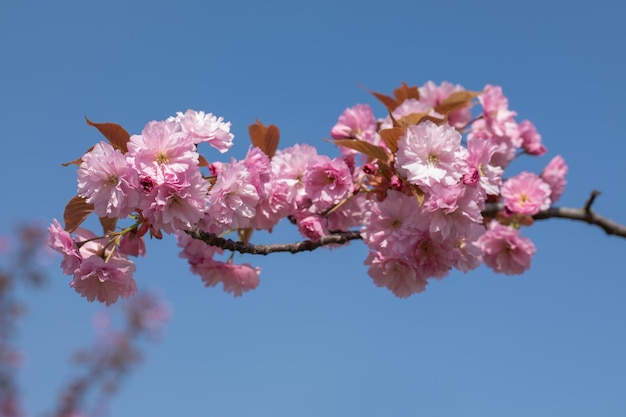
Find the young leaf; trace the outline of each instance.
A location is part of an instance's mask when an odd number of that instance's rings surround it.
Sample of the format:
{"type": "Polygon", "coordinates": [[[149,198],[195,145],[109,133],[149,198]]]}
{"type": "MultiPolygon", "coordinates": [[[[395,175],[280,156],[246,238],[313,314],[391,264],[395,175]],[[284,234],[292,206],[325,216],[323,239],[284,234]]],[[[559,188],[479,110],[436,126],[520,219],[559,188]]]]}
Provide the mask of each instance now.
{"type": "Polygon", "coordinates": [[[381,138],[387,146],[391,151],[391,152],[395,154],[399,148],[397,143],[399,139],[405,132],[406,128],[402,127],[395,127],[393,128],[380,130],[380,134],[381,138]]]}
{"type": "Polygon", "coordinates": [[[101,225],[102,225],[104,234],[115,231],[115,229],[118,218],[101,217],[99,218],[101,225]]]}
{"type": "Polygon", "coordinates": [[[389,158],[389,156],[386,150],[380,147],[365,141],[354,139],[339,139],[337,140],[328,140],[328,142],[333,143],[337,145],[349,148],[371,157],[382,161],[387,162],[389,158]]]}
{"type": "Polygon", "coordinates": [[[86,199],[77,195],[71,199],[65,207],[64,214],[65,230],[70,233],[74,231],[88,216],[94,209],[93,204],[87,203],[86,199]]]}
{"type": "Polygon", "coordinates": [[[406,82],[402,82],[402,86],[394,90],[394,97],[395,95],[397,105],[399,105],[407,99],[411,98],[419,100],[420,96],[419,92],[419,88],[415,86],[409,87],[406,82]]]}
{"type": "Polygon", "coordinates": [[[85,116],[86,121],[89,126],[96,127],[108,141],[112,144],[114,148],[119,149],[123,153],[127,153],[127,144],[130,139],[130,135],[124,128],[117,124],[111,123],[93,123],[85,116]]]}
{"type": "Polygon", "coordinates": [[[268,126],[263,125],[257,118],[256,123],[249,126],[249,134],[252,144],[260,149],[271,159],[275,153],[278,146],[280,136],[280,132],[278,127],[272,124],[268,126]]]}
{"type": "Polygon", "coordinates": [[[445,115],[457,110],[461,109],[465,107],[471,106],[471,100],[480,95],[482,92],[475,92],[464,90],[452,94],[433,109],[438,113],[445,115]]]}

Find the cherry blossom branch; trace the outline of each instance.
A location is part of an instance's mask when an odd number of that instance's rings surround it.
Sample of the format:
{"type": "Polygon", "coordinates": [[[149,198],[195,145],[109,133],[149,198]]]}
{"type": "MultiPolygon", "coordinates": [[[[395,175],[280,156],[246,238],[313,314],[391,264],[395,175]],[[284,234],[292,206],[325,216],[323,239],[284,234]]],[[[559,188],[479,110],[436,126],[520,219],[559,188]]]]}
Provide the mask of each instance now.
{"type": "MultiPolygon", "coordinates": [[[[600,195],[600,191],[594,190],[592,192],[582,208],[552,207],[546,210],[540,212],[532,217],[536,220],[544,220],[552,218],[557,218],[568,219],[576,221],[581,221],[602,228],[607,235],[614,235],[626,238],[626,226],[600,215],[596,214],[591,208],[596,198],[600,195]]],[[[483,211],[483,215],[488,216],[493,216],[504,209],[503,203],[491,203],[487,205],[487,209],[483,211]]]]}
{"type": "MultiPolygon", "coordinates": [[[[188,235],[209,245],[223,249],[244,254],[265,255],[277,252],[288,252],[293,254],[306,251],[312,251],[321,247],[333,244],[338,245],[347,244],[349,241],[363,239],[359,231],[338,231],[323,237],[318,241],[305,240],[300,242],[277,244],[255,244],[242,242],[220,237],[214,234],[197,229],[186,231],[188,235]]],[[[594,190],[582,208],[552,207],[533,216],[534,220],[544,220],[552,218],[561,218],[584,222],[600,227],[609,235],[614,235],[626,238],[626,226],[620,224],[603,216],[597,214],[590,208],[600,192],[594,190]]],[[[489,203],[483,212],[484,216],[493,217],[504,210],[504,205],[500,203],[489,203]]]]}

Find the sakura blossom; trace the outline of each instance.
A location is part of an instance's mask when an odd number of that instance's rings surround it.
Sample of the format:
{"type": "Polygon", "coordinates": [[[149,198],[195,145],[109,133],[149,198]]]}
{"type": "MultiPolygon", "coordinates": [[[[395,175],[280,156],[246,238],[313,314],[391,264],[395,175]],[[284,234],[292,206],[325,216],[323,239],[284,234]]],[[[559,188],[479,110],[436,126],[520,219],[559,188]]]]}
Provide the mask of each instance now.
{"type": "Polygon", "coordinates": [[[550,186],[538,176],[533,173],[525,171],[506,181],[501,190],[505,206],[510,212],[525,215],[533,215],[543,210],[549,208],[551,202],[550,198],[551,190],[550,186]]]}
{"type": "Polygon", "coordinates": [[[98,142],[91,151],[83,155],[81,164],[77,174],[78,178],[78,194],[94,205],[95,212],[101,217],[125,217],[131,213],[137,205],[139,200],[138,187],[138,174],[122,153],[107,142],[98,142]]]}
{"type": "Polygon", "coordinates": [[[398,142],[397,162],[398,170],[411,183],[428,189],[435,184],[452,185],[460,181],[466,170],[468,153],[466,149],[461,146],[461,135],[453,128],[446,124],[439,126],[428,120],[422,123],[408,127],[405,133],[398,142]]]}
{"type": "Polygon", "coordinates": [[[386,257],[381,252],[370,252],[364,263],[369,266],[368,273],[378,287],[385,287],[392,291],[398,298],[406,298],[416,293],[424,292],[427,284],[427,281],[418,275],[413,265],[407,260],[402,258],[386,257]]]}
{"type": "Polygon", "coordinates": [[[64,255],[61,263],[61,267],[64,273],[68,275],[74,274],[74,271],[79,268],[82,258],[77,245],[69,233],[65,231],[57,219],[53,219],[52,224],[48,227],[49,234],[47,242],[48,247],[64,255]]]}
{"type": "Polygon", "coordinates": [[[187,134],[192,140],[195,145],[204,142],[208,143],[220,152],[224,153],[232,147],[234,136],[230,131],[231,123],[223,121],[224,117],[218,117],[210,113],[188,109],[185,113],[177,112],[175,117],[168,119],[168,121],[175,120],[180,126],[181,131],[187,134]]]}
{"type": "Polygon", "coordinates": [[[483,252],[483,262],[496,272],[508,275],[520,274],[527,270],[530,266],[532,257],[537,249],[530,239],[519,236],[519,232],[507,226],[502,225],[496,222],[491,222],[487,231],[475,242],[483,252]]]}
{"type": "Polygon", "coordinates": [[[552,203],[556,202],[561,196],[567,183],[565,178],[568,168],[562,156],[557,155],[546,166],[541,174],[541,179],[548,183],[551,189],[550,199],[552,203]]]}

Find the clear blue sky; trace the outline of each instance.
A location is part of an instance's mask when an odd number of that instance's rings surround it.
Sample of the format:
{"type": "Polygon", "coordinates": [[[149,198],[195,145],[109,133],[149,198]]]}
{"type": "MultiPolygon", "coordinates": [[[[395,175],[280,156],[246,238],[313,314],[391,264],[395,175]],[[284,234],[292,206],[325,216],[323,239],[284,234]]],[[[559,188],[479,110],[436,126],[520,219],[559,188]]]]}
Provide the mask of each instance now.
{"type": "MultiPolygon", "coordinates": [[[[283,146],[305,142],[333,154],[333,147],[322,142],[344,108],[360,102],[377,104],[358,84],[387,93],[404,81],[414,85],[447,80],[478,91],[487,83],[502,85],[513,109],[536,124],[549,151],[543,159],[520,159],[511,170],[540,169],[559,152],[571,167],[561,205],[580,207],[594,188],[603,191],[594,208],[601,213],[626,224],[625,162],[626,6],[620,1],[432,2],[310,1],[189,2],[141,1],[16,1],[0,2],[0,106],[3,194],[0,206],[0,231],[6,232],[16,220],[61,218],[65,202],[75,193],[75,167],[63,168],[59,163],[75,159],[100,137],[83,119],[118,122],[136,134],[146,122],[192,108],[221,115],[233,123],[236,144],[231,154],[240,158],[248,148],[247,126],[257,119],[280,126],[283,146]]],[[[339,250],[239,259],[262,266],[261,287],[236,299],[218,289],[206,289],[178,256],[173,239],[149,243],[147,259],[138,261],[137,281],[141,289],[160,287],[175,311],[163,343],[148,351],[143,367],[127,381],[112,407],[112,416],[272,416],[379,416],[574,417],[626,415],[626,271],[626,240],[604,236],[600,228],[554,219],[525,230],[539,248],[530,273],[516,277],[498,276],[483,268],[466,275],[457,272],[407,300],[396,299],[389,291],[375,287],[366,273],[364,244],[356,243],[339,250]]],[[[49,268],[53,280],[47,291],[31,297],[31,312],[21,338],[28,355],[21,381],[29,410],[36,415],[49,407],[67,374],[67,359],[73,348],[91,343],[91,315],[101,308],[74,294],[56,262],[49,268]]],[[[288,226],[279,228],[276,238],[280,243],[296,238],[288,226]]]]}

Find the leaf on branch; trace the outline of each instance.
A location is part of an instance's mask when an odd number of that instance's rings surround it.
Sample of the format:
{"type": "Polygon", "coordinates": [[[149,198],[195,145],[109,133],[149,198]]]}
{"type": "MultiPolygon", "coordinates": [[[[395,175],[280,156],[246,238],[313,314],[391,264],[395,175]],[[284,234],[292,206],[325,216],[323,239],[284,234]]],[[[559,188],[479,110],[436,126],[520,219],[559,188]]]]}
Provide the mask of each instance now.
{"type": "Polygon", "coordinates": [[[421,207],[423,204],[425,198],[425,194],[423,190],[417,186],[413,185],[411,188],[414,195],[417,198],[419,207],[421,207]]]}
{"type": "Polygon", "coordinates": [[[464,90],[452,94],[433,109],[438,113],[443,115],[447,115],[450,113],[472,105],[471,101],[482,93],[464,90]]]}
{"type": "Polygon", "coordinates": [[[74,231],[86,219],[90,213],[94,211],[94,207],[93,204],[87,203],[85,198],[77,195],[71,199],[65,207],[64,214],[65,230],[70,233],[74,231]]]}
{"type": "Polygon", "coordinates": [[[325,140],[328,142],[351,149],[355,150],[361,153],[376,159],[386,162],[389,160],[389,156],[386,150],[381,147],[377,146],[373,144],[362,140],[354,139],[339,139],[335,140],[325,140]]]}
{"type": "Polygon", "coordinates": [[[402,127],[392,127],[394,128],[380,130],[380,134],[381,138],[387,146],[391,151],[394,155],[398,150],[398,145],[397,143],[399,139],[405,132],[406,128],[402,127]]]}
{"type": "Polygon", "coordinates": [[[271,160],[277,149],[280,136],[280,132],[278,127],[272,124],[268,126],[264,125],[257,119],[255,124],[251,124],[248,129],[252,144],[261,149],[271,160]]]}
{"type": "Polygon", "coordinates": [[[85,116],[86,121],[88,125],[97,128],[102,134],[111,144],[114,148],[119,149],[122,153],[126,153],[128,149],[127,144],[130,139],[130,135],[123,127],[118,124],[112,123],[93,123],[85,116]]]}
{"type": "Polygon", "coordinates": [[[401,86],[394,90],[394,97],[395,95],[397,105],[399,105],[407,99],[411,98],[419,100],[420,96],[419,89],[417,86],[409,86],[403,81],[401,86]]]}
{"type": "Polygon", "coordinates": [[[412,125],[416,125],[427,118],[428,116],[429,118],[428,113],[413,113],[408,115],[397,120],[398,126],[401,127],[406,127],[412,125]]]}
{"type": "Polygon", "coordinates": [[[107,233],[115,231],[116,225],[118,218],[101,217],[99,218],[101,225],[102,225],[104,234],[106,235],[107,233]]]}
{"type": "Polygon", "coordinates": [[[210,165],[208,161],[205,157],[199,154],[199,158],[198,165],[200,167],[209,167],[210,165]]]}

